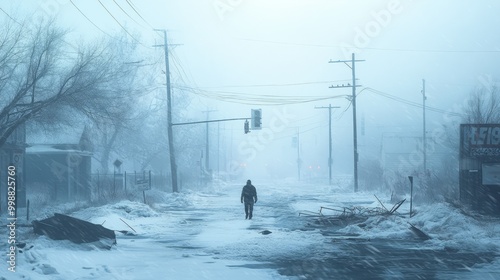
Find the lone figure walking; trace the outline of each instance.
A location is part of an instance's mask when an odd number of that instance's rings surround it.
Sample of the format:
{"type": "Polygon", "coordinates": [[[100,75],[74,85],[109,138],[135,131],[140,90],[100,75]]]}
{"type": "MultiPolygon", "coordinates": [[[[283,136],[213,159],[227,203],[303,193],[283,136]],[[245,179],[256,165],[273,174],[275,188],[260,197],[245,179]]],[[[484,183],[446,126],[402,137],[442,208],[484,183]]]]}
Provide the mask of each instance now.
{"type": "Polygon", "coordinates": [[[252,219],[253,210],[253,206],[257,201],[257,195],[256,188],[251,184],[251,180],[247,180],[247,184],[243,187],[241,195],[241,203],[244,203],[245,211],[245,215],[246,213],[245,219],[252,219]]]}

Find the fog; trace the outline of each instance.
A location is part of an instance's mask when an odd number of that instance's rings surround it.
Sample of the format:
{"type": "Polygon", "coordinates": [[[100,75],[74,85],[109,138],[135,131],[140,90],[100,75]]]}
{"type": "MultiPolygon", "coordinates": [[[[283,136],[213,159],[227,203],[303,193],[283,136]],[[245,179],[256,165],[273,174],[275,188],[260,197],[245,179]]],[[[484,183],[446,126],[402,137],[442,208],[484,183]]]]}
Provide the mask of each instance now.
{"type": "Polygon", "coordinates": [[[500,1],[362,0],[68,0],[14,1],[0,0],[0,234],[5,237],[6,252],[0,279],[164,279],[166,274],[171,279],[332,279],[438,278],[443,279],[497,279],[500,272],[500,190],[500,90],[498,86],[500,1]]]}
{"type": "MultiPolygon", "coordinates": [[[[460,113],[470,92],[475,88],[496,85],[500,38],[496,35],[500,20],[496,14],[500,4],[495,1],[468,2],[423,0],[417,1],[276,1],[215,0],[163,1],[115,1],[52,1],[10,3],[3,1],[0,7],[9,15],[35,15],[39,17],[56,17],[59,23],[70,30],[70,38],[89,41],[123,32],[139,43],[138,56],[155,62],[149,73],[155,77],[156,97],[164,95],[163,49],[152,45],[162,45],[162,34],[152,29],[167,29],[168,35],[174,108],[176,100],[188,99],[187,105],[173,110],[182,110],[182,118],[174,112],[174,123],[207,120],[206,110],[213,110],[208,119],[250,118],[250,110],[260,108],[263,115],[263,129],[244,134],[242,120],[209,124],[210,169],[217,172],[236,172],[244,177],[280,179],[297,176],[297,151],[292,138],[299,135],[300,172],[303,178],[328,178],[328,110],[314,108],[332,105],[340,107],[332,110],[333,176],[353,176],[352,107],[348,98],[352,93],[351,88],[328,88],[352,83],[351,69],[345,63],[327,63],[331,60],[349,60],[353,51],[361,62],[356,62],[357,97],[358,142],[360,160],[382,158],[383,140],[393,137],[408,137],[422,141],[422,78],[426,81],[426,105],[443,111],[427,111],[427,133],[446,126],[454,128],[461,120],[452,113],[460,113]]],[[[199,133],[188,137],[199,139],[198,144],[190,148],[193,154],[205,153],[205,123],[183,128],[199,133]]],[[[180,169],[188,169],[204,160],[197,157],[180,169]]],[[[137,169],[139,165],[129,158],[124,164],[127,169],[137,169]]],[[[147,168],[168,170],[168,165],[147,168]]],[[[127,152],[122,150],[115,157],[125,157],[127,152]]],[[[411,143],[407,153],[417,149],[411,143]]]]}

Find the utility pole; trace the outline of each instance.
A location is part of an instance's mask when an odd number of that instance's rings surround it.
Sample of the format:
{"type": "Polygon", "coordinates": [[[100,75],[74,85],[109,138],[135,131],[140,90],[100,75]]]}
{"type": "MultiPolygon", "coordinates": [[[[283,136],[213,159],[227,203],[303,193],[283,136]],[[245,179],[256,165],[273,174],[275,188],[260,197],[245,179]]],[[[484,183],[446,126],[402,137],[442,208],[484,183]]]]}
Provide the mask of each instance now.
{"type": "Polygon", "coordinates": [[[357,132],[356,109],[356,87],[359,87],[361,85],[356,85],[355,68],[355,62],[362,62],[366,60],[356,60],[353,52],[351,60],[342,60],[334,61],[330,60],[329,63],[343,63],[347,65],[352,71],[352,84],[344,85],[330,86],[330,88],[339,88],[352,87],[352,95],[351,99],[353,110],[353,135],[354,157],[354,191],[357,192],[358,190],[358,157],[359,159],[357,144],[357,132]],[[348,64],[350,61],[351,65],[348,64]]]}
{"type": "Polygon", "coordinates": [[[423,105],[423,160],[424,178],[425,181],[427,175],[426,156],[427,158],[426,151],[426,110],[425,106],[426,102],[425,87],[425,79],[422,79],[422,85],[423,105]]]}
{"type": "Polygon", "coordinates": [[[300,153],[300,128],[297,128],[297,166],[298,178],[299,182],[301,178],[300,169],[301,164],[300,153]]]}
{"type": "MultiPolygon", "coordinates": [[[[209,123],[210,122],[206,122],[206,152],[205,163],[206,171],[208,171],[210,170],[209,151],[209,123]]],[[[210,112],[214,112],[217,110],[208,110],[208,108],[205,112],[204,110],[203,113],[206,113],[206,120],[208,121],[210,112]]]]}
{"type": "Polygon", "coordinates": [[[219,178],[220,170],[220,122],[218,122],[217,125],[217,178],[219,178]]]}
{"type": "MultiPolygon", "coordinates": [[[[162,31],[164,36],[164,46],[163,44],[165,55],[165,65],[166,69],[165,71],[166,79],[167,101],[167,131],[168,137],[169,153],[171,172],[172,192],[178,192],[177,179],[177,167],[176,163],[173,138],[172,123],[172,103],[170,77],[169,66],[168,47],[167,34],[166,30],[162,29],[153,29],[156,31],[162,31]]],[[[162,46],[160,45],[156,45],[155,47],[162,46]]]]}
{"type": "Polygon", "coordinates": [[[328,160],[329,172],[329,185],[333,184],[332,183],[332,135],[331,126],[332,122],[331,118],[332,108],[341,108],[339,107],[332,107],[330,103],[328,107],[315,107],[315,109],[328,109],[329,111],[329,156],[328,160]]]}

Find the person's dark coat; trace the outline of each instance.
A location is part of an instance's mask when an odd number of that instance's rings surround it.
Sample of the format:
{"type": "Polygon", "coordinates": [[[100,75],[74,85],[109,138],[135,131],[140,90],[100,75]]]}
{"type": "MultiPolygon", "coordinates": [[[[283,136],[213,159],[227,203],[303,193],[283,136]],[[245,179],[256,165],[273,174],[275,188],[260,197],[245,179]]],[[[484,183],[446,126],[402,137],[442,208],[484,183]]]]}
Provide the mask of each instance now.
{"type": "Polygon", "coordinates": [[[251,184],[246,183],[248,184],[244,186],[242,190],[241,197],[241,202],[249,203],[253,204],[257,202],[257,195],[256,188],[250,183],[251,184]]]}

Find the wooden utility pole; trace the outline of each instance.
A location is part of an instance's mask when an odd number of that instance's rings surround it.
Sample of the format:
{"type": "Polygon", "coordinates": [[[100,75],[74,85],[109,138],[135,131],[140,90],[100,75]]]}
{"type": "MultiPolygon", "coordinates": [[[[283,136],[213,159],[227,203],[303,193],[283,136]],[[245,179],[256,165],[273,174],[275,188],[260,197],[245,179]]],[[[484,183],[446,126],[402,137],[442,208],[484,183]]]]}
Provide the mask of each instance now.
{"type": "MultiPolygon", "coordinates": [[[[169,153],[171,172],[171,176],[172,192],[178,192],[177,177],[177,167],[176,163],[174,145],[172,125],[172,111],[171,92],[171,88],[169,66],[168,47],[167,34],[166,30],[162,29],[153,29],[156,31],[162,31],[164,36],[164,46],[163,44],[165,55],[165,65],[166,69],[165,73],[166,77],[167,102],[167,132],[169,149],[169,153]]],[[[162,45],[157,45],[154,47],[161,46],[162,45]]]]}
{"type": "Polygon", "coordinates": [[[352,87],[352,95],[351,99],[353,110],[353,135],[354,157],[354,191],[357,192],[358,190],[358,160],[359,158],[357,146],[357,132],[356,109],[356,87],[359,87],[361,85],[356,85],[355,67],[355,63],[364,61],[366,60],[356,60],[353,52],[351,60],[340,60],[334,61],[330,60],[329,63],[343,63],[347,65],[352,71],[352,84],[332,86],[329,88],[341,88],[352,87]],[[350,61],[350,65],[348,64],[350,61]]]}
{"type": "MultiPolygon", "coordinates": [[[[209,123],[210,122],[206,122],[206,153],[205,162],[205,166],[207,173],[210,169],[210,163],[209,156],[210,158],[209,147],[209,123]]],[[[217,110],[208,110],[208,108],[205,112],[204,110],[203,113],[206,113],[206,120],[208,121],[210,112],[214,112],[217,110]]]]}
{"type": "Polygon", "coordinates": [[[300,128],[297,128],[297,161],[297,170],[298,178],[299,182],[301,178],[300,170],[301,166],[300,151],[300,128]]]}
{"type": "Polygon", "coordinates": [[[332,134],[331,123],[332,125],[331,115],[332,111],[330,110],[333,108],[341,108],[339,107],[332,107],[330,103],[328,107],[315,107],[315,109],[328,109],[329,111],[329,156],[328,160],[329,172],[329,183],[331,186],[332,182],[332,134]]]}

